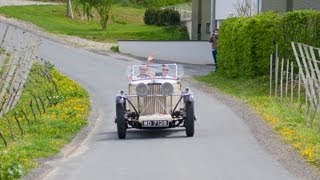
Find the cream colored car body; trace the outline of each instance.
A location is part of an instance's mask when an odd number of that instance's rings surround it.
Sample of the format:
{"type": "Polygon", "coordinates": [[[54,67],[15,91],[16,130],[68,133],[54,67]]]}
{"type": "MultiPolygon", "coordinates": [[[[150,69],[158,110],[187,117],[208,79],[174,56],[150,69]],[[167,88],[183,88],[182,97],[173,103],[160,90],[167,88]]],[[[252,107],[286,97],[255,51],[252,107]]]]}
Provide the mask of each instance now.
{"type": "MultiPolygon", "coordinates": [[[[181,102],[176,106],[180,99],[181,91],[181,84],[180,80],[174,79],[145,79],[141,80],[132,81],[128,86],[128,98],[137,109],[140,113],[139,120],[138,118],[139,123],[148,120],[167,120],[170,122],[175,119],[171,117],[171,113],[174,109],[176,107],[176,109],[180,109],[181,105],[181,102]],[[172,84],[174,88],[172,95],[162,95],[160,89],[162,84],[166,82],[172,84]],[[139,83],[144,83],[148,85],[149,91],[146,96],[138,96],[136,92],[136,88],[139,83]]],[[[129,106],[130,110],[133,111],[133,107],[129,106]]]]}
{"type": "Polygon", "coordinates": [[[146,65],[134,65],[129,76],[130,80],[128,87],[128,91],[120,90],[116,96],[115,100],[116,104],[116,113],[115,122],[117,125],[117,130],[119,139],[123,139],[126,138],[126,130],[129,128],[136,128],[140,129],[145,128],[167,128],[184,127],[186,130],[186,135],[191,138],[194,134],[194,122],[196,119],[194,112],[194,99],[193,94],[189,88],[182,89],[181,82],[177,70],[177,64],[156,64],[154,65],[148,65],[146,70],[146,65]],[[167,68],[170,70],[165,70],[167,68]]]}

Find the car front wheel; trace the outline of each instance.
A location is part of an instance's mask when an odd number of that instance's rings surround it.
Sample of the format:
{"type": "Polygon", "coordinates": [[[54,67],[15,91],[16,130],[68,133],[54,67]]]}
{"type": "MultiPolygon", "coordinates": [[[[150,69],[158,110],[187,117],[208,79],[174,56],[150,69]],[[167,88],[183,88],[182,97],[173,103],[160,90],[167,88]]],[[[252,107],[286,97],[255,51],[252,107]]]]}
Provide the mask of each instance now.
{"type": "Polygon", "coordinates": [[[185,122],[186,134],[189,138],[190,137],[194,136],[194,103],[192,102],[187,102],[186,105],[186,117],[185,122]]]}
{"type": "Polygon", "coordinates": [[[124,115],[124,104],[122,103],[117,103],[116,106],[116,118],[117,128],[118,138],[121,139],[125,139],[126,137],[126,132],[127,126],[126,121],[124,115]]]}

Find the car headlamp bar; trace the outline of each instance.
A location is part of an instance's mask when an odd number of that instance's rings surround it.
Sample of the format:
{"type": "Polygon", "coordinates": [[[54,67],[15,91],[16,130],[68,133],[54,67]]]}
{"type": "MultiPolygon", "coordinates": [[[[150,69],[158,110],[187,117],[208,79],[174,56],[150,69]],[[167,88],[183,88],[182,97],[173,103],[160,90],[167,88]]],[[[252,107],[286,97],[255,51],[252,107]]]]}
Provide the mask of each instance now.
{"type": "MultiPolygon", "coordinates": [[[[142,97],[162,97],[166,95],[159,94],[155,94],[153,95],[146,95],[142,97]]],[[[141,97],[138,95],[126,95],[129,97],[141,97]]],[[[181,94],[172,94],[169,96],[181,96],[181,94]]]]}

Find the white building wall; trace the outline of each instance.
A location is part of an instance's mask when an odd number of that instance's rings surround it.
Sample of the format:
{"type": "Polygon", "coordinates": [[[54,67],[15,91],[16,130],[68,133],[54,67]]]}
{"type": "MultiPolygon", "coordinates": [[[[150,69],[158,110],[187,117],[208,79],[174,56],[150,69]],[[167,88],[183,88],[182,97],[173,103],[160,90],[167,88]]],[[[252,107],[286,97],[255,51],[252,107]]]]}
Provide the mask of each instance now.
{"type": "Polygon", "coordinates": [[[182,23],[186,28],[189,35],[189,39],[191,40],[192,32],[192,23],[191,19],[183,22],[182,23]]]}
{"type": "Polygon", "coordinates": [[[153,54],[155,59],[159,60],[163,60],[172,62],[194,64],[200,64],[204,65],[209,64],[213,64],[212,51],[210,43],[207,41],[132,41],[118,40],[119,51],[122,53],[129,54],[134,56],[143,57],[147,58],[150,54],[153,54]]]}

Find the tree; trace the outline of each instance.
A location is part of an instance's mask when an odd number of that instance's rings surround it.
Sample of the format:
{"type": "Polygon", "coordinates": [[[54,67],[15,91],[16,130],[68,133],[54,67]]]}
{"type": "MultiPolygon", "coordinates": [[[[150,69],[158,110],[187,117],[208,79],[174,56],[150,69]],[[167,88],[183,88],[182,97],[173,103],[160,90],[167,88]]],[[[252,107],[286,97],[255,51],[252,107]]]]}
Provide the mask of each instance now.
{"type": "Polygon", "coordinates": [[[72,17],[70,18],[74,19],[74,14],[73,13],[71,0],[67,0],[67,16],[72,17]]]}
{"type": "Polygon", "coordinates": [[[250,17],[252,16],[254,11],[255,5],[255,3],[250,0],[238,0],[234,6],[236,10],[237,16],[250,17]]]}
{"type": "Polygon", "coordinates": [[[108,22],[111,11],[112,10],[113,0],[89,0],[91,1],[93,6],[97,11],[100,17],[100,23],[102,27],[103,30],[107,28],[107,22],[108,22]]]}
{"type": "Polygon", "coordinates": [[[74,0],[74,6],[75,4],[74,8],[79,17],[82,18],[82,14],[83,13],[83,17],[84,15],[87,20],[92,20],[93,18],[92,9],[93,7],[90,0],[74,0]],[[81,14],[80,10],[80,6],[82,6],[82,12],[81,14]]]}
{"type": "Polygon", "coordinates": [[[88,20],[92,19],[93,16],[91,10],[92,12],[92,6],[97,11],[100,17],[100,23],[102,27],[103,30],[107,28],[107,24],[109,19],[112,8],[113,2],[113,0],[76,0],[77,4],[77,11],[79,11],[79,7],[78,9],[79,4],[81,4],[83,8],[83,12],[85,16],[86,16],[88,20]]]}

